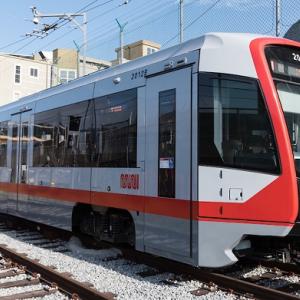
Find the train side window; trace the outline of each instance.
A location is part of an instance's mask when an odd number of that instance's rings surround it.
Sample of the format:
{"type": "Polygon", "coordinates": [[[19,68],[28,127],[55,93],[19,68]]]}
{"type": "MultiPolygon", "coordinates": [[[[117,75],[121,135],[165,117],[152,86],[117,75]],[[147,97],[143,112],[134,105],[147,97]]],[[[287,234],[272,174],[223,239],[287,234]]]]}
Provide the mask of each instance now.
{"type": "Polygon", "coordinates": [[[0,122],[0,167],[7,167],[7,151],[8,133],[8,122],[4,121],[6,122],[0,122]]]}
{"type": "Polygon", "coordinates": [[[99,98],[81,102],[51,110],[35,114],[34,129],[34,149],[33,166],[40,167],[136,167],[137,147],[137,89],[129,90],[99,98]]]}
{"type": "Polygon", "coordinates": [[[255,170],[270,173],[279,173],[279,165],[278,158],[274,136],[268,113],[257,81],[239,76],[233,76],[217,74],[199,73],[199,80],[198,143],[198,152],[199,164],[238,168],[250,170],[255,170]]]}
{"type": "Polygon", "coordinates": [[[175,198],[175,158],[176,136],[176,89],[171,89],[159,93],[159,158],[158,193],[159,197],[164,197],[175,198]]]}
{"type": "Polygon", "coordinates": [[[80,130],[81,116],[74,116],[70,115],[69,118],[69,130],[72,131],[78,131],[80,130]]]}
{"type": "Polygon", "coordinates": [[[136,167],[137,147],[137,89],[133,89],[95,99],[96,136],[96,151],[95,156],[96,160],[95,167],[117,167],[121,168],[132,167],[136,167]]]}
{"type": "Polygon", "coordinates": [[[34,147],[33,154],[33,166],[38,167],[54,166],[58,166],[59,162],[59,159],[56,154],[57,143],[56,140],[57,133],[58,115],[58,109],[36,114],[34,118],[34,132],[33,143],[34,147]]]}
{"type": "Polygon", "coordinates": [[[91,138],[94,130],[94,123],[93,100],[89,100],[44,112],[39,113],[35,115],[34,136],[34,154],[33,165],[36,167],[90,167],[92,162],[91,150],[95,144],[91,138]]]}

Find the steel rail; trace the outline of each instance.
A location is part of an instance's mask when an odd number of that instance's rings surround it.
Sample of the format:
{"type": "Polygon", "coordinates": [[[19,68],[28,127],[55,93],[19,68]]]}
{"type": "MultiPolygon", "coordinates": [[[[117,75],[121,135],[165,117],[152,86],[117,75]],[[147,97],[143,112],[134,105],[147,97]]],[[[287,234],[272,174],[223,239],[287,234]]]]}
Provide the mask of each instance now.
{"type": "Polygon", "coordinates": [[[220,288],[244,294],[249,294],[259,299],[270,300],[299,300],[300,298],[297,296],[284,292],[239,279],[233,277],[205,269],[200,269],[189,265],[166,259],[139,252],[129,249],[123,249],[125,248],[119,250],[121,250],[125,258],[141,263],[145,264],[163,271],[183,275],[188,275],[189,277],[209,284],[213,282],[220,288]]]}
{"type": "Polygon", "coordinates": [[[60,273],[54,270],[50,267],[45,266],[36,261],[29,258],[24,254],[20,254],[11,249],[9,249],[6,245],[0,244],[0,252],[3,257],[11,259],[13,262],[26,267],[29,271],[33,273],[37,273],[41,275],[41,280],[50,283],[54,283],[58,286],[58,290],[65,294],[68,294],[69,296],[76,295],[81,299],[98,300],[102,299],[105,300],[109,300],[114,299],[115,295],[111,293],[104,293],[100,292],[93,288],[89,287],[85,284],[75,280],[66,274],[60,273]]]}
{"type": "MultiPolygon", "coordinates": [[[[206,269],[197,268],[192,266],[160,257],[153,256],[153,255],[140,252],[130,248],[113,245],[107,242],[97,242],[97,245],[104,248],[111,247],[116,247],[122,252],[123,258],[133,261],[137,263],[144,264],[164,272],[169,272],[180,275],[186,275],[190,278],[192,278],[208,284],[215,283],[221,289],[236,293],[250,295],[258,299],[275,300],[280,300],[284,299],[289,300],[299,300],[300,298],[294,295],[278,290],[259,285],[248,281],[239,279],[220,273],[206,269]]],[[[47,225],[39,224],[43,232],[52,235],[52,234],[56,237],[64,237],[67,239],[71,234],[64,231],[47,225]]],[[[18,217],[19,225],[28,226],[30,223],[32,228],[36,228],[35,222],[25,220],[25,225],[23,220],[18,217]]],[[[92,245],[91,240],[85,236],[79,236],[87,245],[92,245]]],[[[295,267],[288,266],[290,272],[298,273],[296,265],[295,267]]],[[[272,266],[287,271],[282,265],[277,265],[272,266]]],[[[0,253],[2,248],[0,244],[0,253]]],[[[99,300],[103,298],[95,298],[99,300]]]]}
{"type": "Polygon", "coordinates": [[[296,264],[279,262],[274,260],[268,260],[253,258],[249,258],[241,260],[241,263],[244,264],[248,265],[251,264],[259,264],[267,268],[277,268],[281,270],[286,272],[295,274],[300,276],[300,269],[299,265],[296,264]]]}

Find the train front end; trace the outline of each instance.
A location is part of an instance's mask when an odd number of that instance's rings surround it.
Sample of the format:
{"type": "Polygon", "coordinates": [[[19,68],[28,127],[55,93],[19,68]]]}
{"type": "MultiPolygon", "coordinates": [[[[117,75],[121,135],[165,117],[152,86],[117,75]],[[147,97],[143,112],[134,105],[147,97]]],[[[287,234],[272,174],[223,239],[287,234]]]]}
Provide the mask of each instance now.
{"type": "Polygon", "coordinates": [[[237,262],[236,254],[252,247],[250,243],[258,237],[285,237],[293,232],[297,221],[299,201],[297,181],[300,181],[300,44],[286,39],[259,37],[255,36],[249,37],[225,34],[218,46],[216,40],[205,49],[205,44],[200,54],[198,116],[198,165],[199,233],[199,265],[219,267],[237,262]],[[200,61],[211,61],[214,56],[213,63],[205,64],[200,61]]]}
{"type": "MultiPolygon", "coordinates": [[[[287,42],[284,39],[280,44],[270,45],[265,48],[265,53],[270,71],[273,81],[273,87],[276,91],[280,101],[289,137],[289,140],[293,157],[289,157],[290,160],[290,164],[294,164],[295,170],[295,175],[292,176],[291,183],[297,182],[298,192],[298,196],[299,200],[300,182],[300,47],[299,43],[287,42]]],[[[293,236],[300,236],[300,216],[298,211],[298,213],[294,228],[289,234],[293,236]]]]}

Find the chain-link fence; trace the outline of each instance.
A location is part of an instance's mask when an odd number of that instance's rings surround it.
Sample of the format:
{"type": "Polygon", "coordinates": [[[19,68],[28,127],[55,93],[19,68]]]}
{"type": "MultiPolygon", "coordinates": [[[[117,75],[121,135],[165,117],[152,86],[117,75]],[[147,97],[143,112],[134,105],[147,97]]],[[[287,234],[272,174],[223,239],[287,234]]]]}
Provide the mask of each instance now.
{"type": "MultiPolygon", "coordinates": [[[[179,0],[132,0],[128,6],[116,9],[113,5],[103,12],[97,10],[89,13],[88,51],[90,56],[99,56],[108,59],[113,59],[115,55],[114,49],[119,47],[119,30],[115,21],[116,17],[123,23],[128,22],[124,32],[124,43],[127,44],[144,39],[151,40],[161,44],[163,49],[179,42],[179,0]]],[[[184,0],[184,41],[199,36],[205,33],[214,31],[223,32],[246,32],[263,34],[276,36],[276,2],[280,3],[279,28],[280,36],[284,36],[288,29],[296,22],[300,19],[300,0],[184,0]]],[[[54,44],[59,40],[64,40],[64,48],[73,47],[73,40],[81,39],[81,36],[77,37],[67,32],[67,33],[45,45],[38,46],[42,50],[54,44]]]]}
{"type": "MultiPolygon", "coordinates": [[[[184,32],[185,40],[198,36],[204,33],[217,31],[220,32],[246,32],[263,34],[276,36],[276,17],[277,13],[276,6],[277,1],[280,5],[279,24],[278,28],[280,36],[284,36],[287,30],[296,22],[300,19],[300,0],[202,0],[184,0],[184,32]]],[[[135,37],[145,38],[160,42],[164,48],[172,45],[178,43],[178,9],[176,9],[176,5],[163,12],[163,3],[161,6],[162,10],[153,15],[150,11],[144,12],[144,22],[137,26],[129,25],[125,34],[130,39],[138,39],[135,37]],[[153,30],[158,27],[160,30],[153,30]]],[[[166,0],[167,3],[172,0],[166,0]]]]}
{"type": "Polygon", "coordinates": [[[211,0],[205,0],[201,1],[190,1],[191,4],[186,6],[186,14],[185,27],[187,27],[194,22],[194,23],[191,27],[186,29],[186,38],[194,36],[195,30],[191,28],[196,26],[201,33],[214,31],[237,32],[247,32],[271,35],[276,36],[276,21],[279,17],[278,27],[279,35],[283,36],[292,25],[300,19],[300,0],[294,0],[221,0],[217,1],[211,0]],[[197,17],[197,9],[200,17],[197,17]],[[276,9],[277,5],[279,6],[279,10],[276,9]]]}

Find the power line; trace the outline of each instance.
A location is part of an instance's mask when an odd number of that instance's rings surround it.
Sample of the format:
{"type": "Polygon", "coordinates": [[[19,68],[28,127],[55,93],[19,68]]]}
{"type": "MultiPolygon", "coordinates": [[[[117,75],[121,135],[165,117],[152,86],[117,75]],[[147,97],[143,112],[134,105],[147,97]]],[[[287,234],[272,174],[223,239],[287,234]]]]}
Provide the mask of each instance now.
{"type": "MultiPolygon", "coordinates": [[[[2,50],[8,48],[24,41],[29,39],[30,37],[28,36],[26,37],[25,37],[10,43],[1,47],[0,46],[0,50],[2,50]]],[[[82,8],[77,12],[75,13],[78,13],[83,10],[98,2],[99,2],[99,0],[95,0],[93,1],[82,8]]],[[[60,23],[67,20],[64,20],[60,19],[50,25],[52,28],[52,26],[54,27],[60,23]]],[[[106,1],[108,2],[115,1],[113,0],[109,0],[111,1],[106,1]]],[[[47,35],[49,36],[52,32],[51,32],[47,35]]],[[[31,44],[31,42],[27,44],[31,44]]],[[[15,51],[19,51],[19,48],[18,50],[15,51]]],[[[25,47],[27,45],[26,43],[25,47]]],[[[24,47],[20,48],[23,49],[23,48],[24,47]]],[[[103,5],[105,4],[104,2],[103,5]]],[[[58,29],[57,27],[56,29],[58,29]]]]}
{"type": "Polygon", "coordinates": [[[84,11],[85,13],[95,9],[99,7],[103,6],[116,0],[109,0],[105,2],[97,5],[93,7],[89,8],[89,9],[84,11]]]}
{"type": "MultiPolygon", "coordinates": [[[[9,54],[12,55],[13,55],[22,50],[34,42],[39,38],[37,37],[35,37],[35,38],[31,40],[27,43],[14,51],[11,53],[9,54]]],[[[17,44],[30,38],[31,37],[26,37],[21,39],[4,46],[1,48],[0,49],[8,48],[10,46],[17,44]]],[[[94,0],[76,12],[76,13],[80,13],[80,11],[85,9],[98,2],[100,0],[94,0]]],[[[61,22],[67,21],[66,24],[72,21],[68,20],[65,20],[59,19],[59,20],[53,23],[54,24],[58,24],[61,22]]],[[[49,33],[49,34],[53,33],[53,31],[49,33]]],[[[4,60],[0,60],[1,63],[4,60]]],[[[62,24],[59,28],[63,26],[62,24]]],[[[110,0],[113,1],[115,0],[110,0]]]]}
{"type": "MultiPolygon", "coordinates": [[[[161,15],[157,18],[154,19],[149,22],[145,23],[144,24],[140,26],[135,28],[136,29],[126,31],[124,35],[127,36],[132,33],[137,31],[146,26],[152,24],[157,21],[163,18],[167,15],[169,15],[174,12],[176,11],[177,12],[178,10],[176,6],[176,9],[169,11],[165,14],[161,15]]],[[[96,38],[97,41],[96,44],[94,47],[90,47],[89,50],[92,50],[98,47],[97,45],[102,41],[105,40],[106,42],[107,43],[114,40],[115,38],[115,37],[111,39],[107,40],[108,39],[99,39],[97,40],[97,37],[102,37],[108,34],[109,34],[113,31],[109,30],[104,33],[102,33],[92,38],[94,42],[96,38]]],[[[139,19],[141,17],[136,18],[136,17],[131,18],[134,20],[132,23],[130,19],[129,21],[131,26],[133,26],[133,25],[138,22],[133,22],[135,21],[139,19]]],[[[114,34],[117,34],[117,30],[114,30],[114,34]]],[[[143,15],[140,16],[143,17],[143,15]]],[[[173,4],[174,6],[174,3],[173,4]]],[[[103,43],[102,44],[103,46],[103,43]]]]}
{"type": "Polygon", "coordinates": [[[8,44],[1,47],[0,50],[2,50],[11,46],[15,46],[14,45],[22,42],[23,41],[28,39],[30,37],[25,37],[21,39],[14,42],[12,42],[8,44]]]}
{"type": "MultiPolygon", "coordinates": [[[[77,12],[75,13],[84,12],[82,11],[94,4],[98,2],[99,2],[99,0],[95,0],[91,2],[82,8],[77,12]]],[[[83,11],[86,12],[88,11],[83,11]]]]}
{"type": "MultiPolygon", "coordinates": [[[[65,38],[65,36],[76,30],[76,28],[72,28],[72,29],[68,31],[62,35],[58,37],[52,41],[51,41],[45,45],[41,48],[38,50],[42,50],[44,49],[50,45],[54,43],[63,38],[65,38]]],[[[104,15],[109,13],[119,7],[119,6],[112,8],[106,11],[99,15],[97,16],[100,17],[104,15]]],[[[91,22],[90,20],[89,24],[91,22]]]]}
{"type": "MultiPolygon", "coordinates": [[[[130,2],[124,1],[122,4],[115,6],[111,8],[106,11],[101,13],[102,14],[97,15],[91,19],[90,19],[88,23],[90,23],[103,16],[129,3],[130,2]]],[[[72,28],[72,29],[68,31],[62,35],[51,41],[43,46],[43,47],[39,49],[42,50],[49,46],[50,45],[63,38],[65,38],[65,36],[71,33],[76,30],[76,28],[72,28]]],[[[96,6],[91,8],[91,9],[95,9],[98,7],[102,6],[107,3],[115,1],[116,0],[109,0],[111,1],[107,1],[96,6]]],[[[88,42],[95,40],[94,39],[94,37],[90,38],[89,37],[88,42]]],[[[105,25],[102,25],[101,28],[105,27],[106,29],[105,25]]],[[[100,32],[96,30],[93,31],[97,31],[97,34],[100,32]]],[[[111,30],[108,32],[111,33],[111,30]]],[[[84,44],[81,45],[81,46],[82,47],[84,44]]],[[[98,37],[99,35],[95,36],[98,37]]],[[[132,0],[130,0],[131,3],[132,0]]]]}
{"type": "MultiPolygon", "coordinates": [[[[104,32],[99,33],[97,30],[97,35],[92,37],[92,44],[96,42],[98,44],[102,39],[103,41],[103,36],[107,35],[112,33],[112,31],[117,32],[116,27],[113,23],[113,26],[109,26],[111,27],[107,29],[107,26],[106,28],[107,30],[103,33],[104,32]],[[100,40],[97,38],[101,37],[101,39],[100,40]]],[[[143,18],[144,20],[144,13],[141,13],[140,16],[132,16],[132,14],[131,13],[132,18],[128,20],[130,24],[130,26],[132,26],[137,23],[139,19],[143,18]]],[[[156,10],[158,7],[161,11],[161,7],[162,5],[158,3],[158,6],[153,5],[153,7],[151,7],[151,13],[156,12],[156,10]]],[[[118,16],[118,19],[122,17],[118,16]]],[[[127,35],[127,32],[124,34],[127,35]]],[[[95,47],[92,48],[93,50],[95,47]]],[[[90,49],[91,51],[91,47],[90,49]]]]}
{"type": "MultiPolygon", "coordinates": [[[[45,39],[44,38],[49,36],[50,34],[64,26],[69,23],[72,22],[73,18],[60,18],[48,26],[49,27],[51,28],[51,31],[48,30],[44,32],[42,30],[42,33],[47,33],[43,36],[39,38],[45,39]]],[[[76,14],[85,13],[92,10],[105,5],[106,4],[112,2],[117,0],[109,0],[103,3],[99,4],[98,5],[88,9],[87,8],[94,4],[98,2],[100,0],[94,0],[80,9],[74,13],[72,14],[76,14]],[[86,9],[88,10],[85,10],[86,9]]]]}
{"type": "MultiPolygon", "coordinates": [[[[184,28],[184,31],[191,27],[192,26],[201,18],[214,8],[218,3],[222,1],[223,0],[218,0],[216,1],[201,14],[190,23],[184,28]]],[[[162,45],[162,49],[164,47],[172,41],[177,38],[179,34],[178,33],[175,35],[162,45]]]]}

